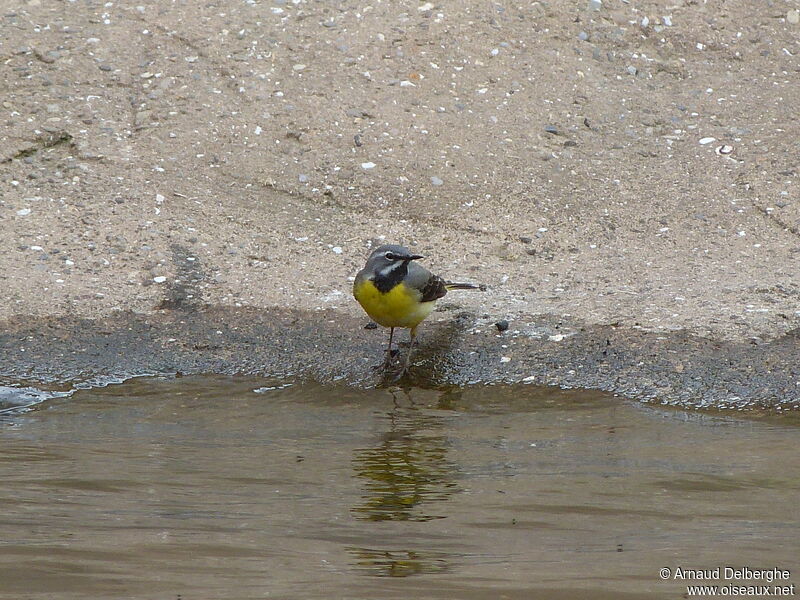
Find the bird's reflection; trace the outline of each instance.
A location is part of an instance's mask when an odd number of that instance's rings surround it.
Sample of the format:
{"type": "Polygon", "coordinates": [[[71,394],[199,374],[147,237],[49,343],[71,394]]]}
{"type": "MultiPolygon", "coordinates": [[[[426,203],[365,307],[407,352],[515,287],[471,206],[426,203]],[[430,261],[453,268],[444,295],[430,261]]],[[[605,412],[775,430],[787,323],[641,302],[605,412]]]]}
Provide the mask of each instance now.
{"type": "Polygon", "coordinates": [[[351,547],[346,549],[354,556],[354,565],[357,570],[371,576],[386,577],[406,577],[427,574],[437,574],[447,572],[451,566],[448,555],[440,552],[405,550],[384,550],[380,549],[351,547]]]}
{"type": "MultiPolygon", "coordinates": [[[[352,509],[357,519],[379,521],[427,521],[446,517],[437,505],[459,491],[456,481],[458,467],[447,459],[449,442],[445,433],[445,417],[428,411],[414,403],[411,389],[392,388],[394,407],[386,416],[389,426],[376,446],[357,450],[354,460],[355,475],[364,481],[363,501],[352,509]]],[[[455,391],[440,394],[436,408],[446,410],[453,405],[455,391]]]]}

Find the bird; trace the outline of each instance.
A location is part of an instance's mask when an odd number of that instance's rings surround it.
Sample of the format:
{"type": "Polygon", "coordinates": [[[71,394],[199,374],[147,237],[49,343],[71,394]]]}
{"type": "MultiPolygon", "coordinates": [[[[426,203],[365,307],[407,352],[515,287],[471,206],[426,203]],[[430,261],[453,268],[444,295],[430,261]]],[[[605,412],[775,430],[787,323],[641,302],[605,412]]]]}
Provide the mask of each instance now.
{"type": "Polygon", "coordinates": [[[485,290],[485,286],[468,283],[449,282],[427,270],[416,262],[425,257],[412,253],[408,248],[395,244],[379,246],[369,254],[364,268],[354,277],[353,296],[373,321],[390,329],[388,346],[383,367],[387,369],[391,365],[393,336],[395,328],[408,328],[410,332],[410,346],[399,378],[407,372],[418,326],[433,311],[436,302],[452,289],[485,290]]]}

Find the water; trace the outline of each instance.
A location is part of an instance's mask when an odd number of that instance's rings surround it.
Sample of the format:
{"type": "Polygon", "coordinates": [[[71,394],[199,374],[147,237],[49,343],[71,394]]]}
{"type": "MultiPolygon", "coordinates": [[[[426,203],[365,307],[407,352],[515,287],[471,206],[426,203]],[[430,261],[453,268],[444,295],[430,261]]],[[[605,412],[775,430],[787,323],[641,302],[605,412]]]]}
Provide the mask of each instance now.
{"type": "Polygon", "coordinates": [[[563,392],[525,387],[480,387],[440,390],[367,390],[233,378],[149,378],[49,399],[30,412],[0,415],[0,598],[136,598],[186,600],[197,598],[513,598],[682,598],[687,582],[659,578],[660,568],[779,567],[800,575],[800,463],[797,452],[800,430],[790,418],[767,421],[660,409],[590,392],[563,392]]]}

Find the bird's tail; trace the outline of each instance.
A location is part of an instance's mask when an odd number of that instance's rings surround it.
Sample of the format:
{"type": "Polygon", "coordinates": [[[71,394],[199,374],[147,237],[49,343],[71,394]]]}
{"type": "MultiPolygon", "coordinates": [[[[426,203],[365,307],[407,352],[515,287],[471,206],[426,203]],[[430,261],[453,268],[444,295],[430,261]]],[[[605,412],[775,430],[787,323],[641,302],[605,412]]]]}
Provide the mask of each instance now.
{"type": "Polygon", "coordinates": [[[449,290],[459,289],[462,290],[476,290],[486,291],[487,288],[485,284],[460,283],[458,282],[445,282],[445,287],[449,290]]]}

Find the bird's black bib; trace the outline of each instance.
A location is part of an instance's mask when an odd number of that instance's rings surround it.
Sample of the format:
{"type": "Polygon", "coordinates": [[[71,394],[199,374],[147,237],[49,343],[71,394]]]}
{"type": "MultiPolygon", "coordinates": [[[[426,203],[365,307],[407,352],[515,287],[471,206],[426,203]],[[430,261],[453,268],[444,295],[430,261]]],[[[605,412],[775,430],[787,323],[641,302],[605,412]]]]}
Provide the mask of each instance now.
{"type": "Polygon", "coordinates": [[[393,269],[386,275],[381,275],[380,273],[376,273],[372,281],[376,288],[383,294],[388,293],[406,277],[408,270],[407,262],[406,264],[405,262],[393,269]]]}

